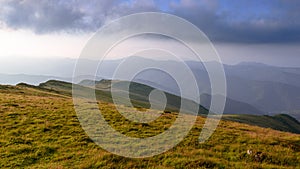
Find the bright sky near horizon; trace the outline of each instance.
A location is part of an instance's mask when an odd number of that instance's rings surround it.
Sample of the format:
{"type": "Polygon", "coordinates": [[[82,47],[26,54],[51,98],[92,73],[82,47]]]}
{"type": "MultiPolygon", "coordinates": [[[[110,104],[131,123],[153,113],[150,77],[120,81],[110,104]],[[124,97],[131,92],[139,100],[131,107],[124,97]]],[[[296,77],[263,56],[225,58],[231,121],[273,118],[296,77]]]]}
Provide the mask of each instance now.
{"type": "Polygon", "coordinates": [[[78,57],[82,49],[88,40],[91,36],[91,34],[76,35],[64,34],[49,34],[37,35],[34,33],[27,30],[0,30],[0,38],[1,36],[0,42],[1,50],[0,55],[1,59],[8,57],[30,57],[34,58],[39,57],[37,58],[64,57],[69,57],[74,58],[78,57]]]}
{"type": "Polygon", "coordinates": [[[33,0],[2,0],[0,3],[0,63],[8,57],[12,58],[78,58],[82,49],[91,36],[102,26],[113,19],[126,15],[138,12],[146,12],[150,11],[170,13],[186,19],[197,26],[200,29],[211,39],[221,57],[225,63],[233,64],[244,61],[252,61],[285,66],[296,66],[300,67],[300,23],[299,16],[300,1],[282,0],[274,0],[271,2],[267,0],[236,0],[228,2],[220,0],[129,0],[126,1],[116,0],[67,1],[59,0],[37,2],[33,0]]]}

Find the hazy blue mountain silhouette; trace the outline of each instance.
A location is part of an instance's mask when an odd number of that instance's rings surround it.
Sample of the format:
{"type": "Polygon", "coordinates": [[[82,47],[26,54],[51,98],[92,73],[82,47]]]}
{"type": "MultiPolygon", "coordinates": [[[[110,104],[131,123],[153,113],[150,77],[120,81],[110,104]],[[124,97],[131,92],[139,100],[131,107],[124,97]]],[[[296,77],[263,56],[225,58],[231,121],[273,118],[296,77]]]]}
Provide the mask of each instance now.
{"type": "MultiPolygon", "coordinates": [[[[294,116],[298,115],[300,111],[300,68],[277,67],[258,63],[253,63],[246,62],[236,65],[224,65],[227,81],[227,85],[228,93],[227,97],[232,107],[243,107],[246,109],[241,112],[250,112],[254,110],[253,107],[261,112],[272,114],[284,112],[292,112],[294,116]],[[245,106],[240,106],[242,102],[245,106]]],[[[4,74],[10,71],[9,67],[0,67],[1,76],[0,83],[5,84],[14,84],[24,82],[31,84],[35,84],[52,79],[67,81],[71,81],[76,61],[75,59],[66,59],[56,60],[37,61],[25,61],[24,64],[17,64],[18,69],[14,69],[14,73],[19,75],[4,74]],[[29,75],[34,73],[38,73],[45,76],[29,75]],[[35,68],[34,64],[39,64],[35,68]]],[[[137,75],[134,80],[141,83],[178,95],[180,94],[178,85],[174,79],[166,74],[152,70],[149,70],[137,75]]],[[[76,77],[78,82],[85,79],[92,79],[96,76],[96,80],[103,79],[111,79],[114,72],[123,59],[117,60],[107,60],[102,62],[99,66],[98,72],[94,75],[83,71],[80,76],[76,77]]],[[[184,61],[191,69],[197,81],[200,93],[210,95],[211,92],[208,74],[203,63],[194,61],[184,61]]],[[[159,61],[140,57],[129,57],[127,61],[134,63],[154,63],[158,66],[164,66],[169,68],[180,74],[180,68],[178,71],[178,64],[184,64],[179,62],[168,60],[159,61]]],[[[99,61],[83,59],[79,61],[88,68],[90,65],[97,66],[99,61]]],[[[205,65],[213,66],[221,63],[215,62],[206,62],[205,65]]],[[[129,80],[127,79],[119,79],[122,80],[129,80]]]]}

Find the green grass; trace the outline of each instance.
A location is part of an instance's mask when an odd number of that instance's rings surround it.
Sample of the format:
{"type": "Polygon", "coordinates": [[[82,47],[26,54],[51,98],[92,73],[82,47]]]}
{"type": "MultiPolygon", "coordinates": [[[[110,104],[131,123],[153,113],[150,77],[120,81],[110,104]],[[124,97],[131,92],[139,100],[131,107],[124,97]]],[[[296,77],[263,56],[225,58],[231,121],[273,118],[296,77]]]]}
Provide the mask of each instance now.
{"type": "MultiPolygon", "coordinates": [[[[72,98],[65,93],[55,92],[50,89],[33,88],[23,85],[15,87],[11,86],[0,86],[0,168],[296,168],[300,166],[300,135],[291,133],[278,131],[240,123],[228,121],[221,121],[217,129],[208,141],[202,144],[198,143],[198,137],[205,120],[205,118],[199,116],[193,128],[185,139],[175,147],[164,153],[150,158],[138,159],[134,159],[117,156],[105,151],[95,144],[85,133],[78,122],[76,114],[73,107],[72,98]],[[256,161],[253,155],[247,155],[247,149],[251,149],[263,152],[264,156],[260,161],[256,161]]],[[[144,125],[128,121],[117,112],[113,104],[103,101],[99,101],[99,106],[104,116],[115,129],[126,135],[133,137],[147,137],[155,135],[167,129],[172,123],[176,117],[176,113],[165,113],[158,119],[148,125],[144,125]]]]}

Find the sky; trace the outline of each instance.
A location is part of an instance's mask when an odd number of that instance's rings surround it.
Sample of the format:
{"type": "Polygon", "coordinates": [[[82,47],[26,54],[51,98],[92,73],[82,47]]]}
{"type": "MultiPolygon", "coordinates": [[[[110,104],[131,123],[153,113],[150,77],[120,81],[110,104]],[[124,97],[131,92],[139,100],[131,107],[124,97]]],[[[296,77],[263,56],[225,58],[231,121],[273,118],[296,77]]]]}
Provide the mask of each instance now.
{"type": "Polygon", "coordinates": [[[2,61],[7,59],[46,58],[77,58],[87,42],[99,28],[113,20],[123,16],[140,12],[162,12],[172,14],[183,18],[189,21],[205,33],[215,46],[222,60],[228,64],[234,64],[245,61],[258,62],[281,66],[287,66],[300,67],[300,51],[299,47],[300,41],[300,1],[296,0],[233,0],[229,1],[221,0],[91,0],[87,1],[73,0],[55,0],[49,1],[43,0],[39,1],[33,0],[0,0],[0,66],[2,61]]]}

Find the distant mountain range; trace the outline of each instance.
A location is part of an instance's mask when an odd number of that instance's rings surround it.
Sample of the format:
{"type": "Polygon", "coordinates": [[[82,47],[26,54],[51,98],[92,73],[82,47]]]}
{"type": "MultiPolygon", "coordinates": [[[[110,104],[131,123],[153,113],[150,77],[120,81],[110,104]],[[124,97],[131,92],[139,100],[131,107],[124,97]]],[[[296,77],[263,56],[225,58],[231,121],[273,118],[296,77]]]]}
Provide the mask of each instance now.
{"type": "Polygon", "coordinates": [[[54,80],[59,80],[71,82],[71,78],[64,78],[52,76],[36,75],[17,74],[0,74],[0,84],[4,84],[15,85],[19,83],[26,83],[34,85],[37,85],[43,82],[47,82],[45,81],[56,79],[54,80]]]}
{"type": "MultiPolygon", "coordinates": [[[[265,114],[269,114],[288,113],[300,120],[300,68],[277,67],[258,63],[250,63],[247,62],[236,65],[224,65],[225,72],[227,80],[227,101],[224,113],[265,114]]],[[[26,75],[22,74],[16,75],[0,74],[0,84],[15,84],[22,82],[33,84],[37,84],[52,79],[70,82],[76,61],[71,59],[66,59],[59,61],[49,61],[48,65],[40,74],[46,74],[51,76],[26,75]],[[51,64],[55,65],[55,70],[51,68],[51,64]]],[[[162,90],[175,95],[180,95],[179,88],[176,82],[172,77],[164,73],[153,70],[149,70],[141,73],[136,76],[134,81],[143,84],[162,90]]],[[[199,87],[199,91],[201,95],[203,105],[208,108],[209,107],[211,90],[208,75],[203,63],[192,61],[186,61],[185,64],[187,64],[193,72],[199,87]]],[[[104,79],[111,79],[114,72],[122,60],[108,60],[103,62],[99,65],[99,69],[96,75],[83,75],[76,78],[76,84],[85,79],[91,79],[95,76],[97,81],[104,79]]],[[[142,63],[146,64],[150,62],[173,69],[174,71],[180,73],[180,70],[176,70],[177,66],[182,63],[167,60],[163,61],[154,60],[138,57],[130,57],[127,61],[134,63],[142,63]]],[[[90,60],[80,60],[87,65],[97,65],[98,62],[90,60]]],[[[208,62],[205,64],[213,66],[221,63],[215,62],[208,62]]],[[[37,72],[32,70],[28,71],[24,68],[24,73],[37,72]]],[[[8,72],[4,68],[0,68],[1,72],[8,72]]],[[[128,79],[118,79],[121,80],[130,80],[128,79]]]]}

